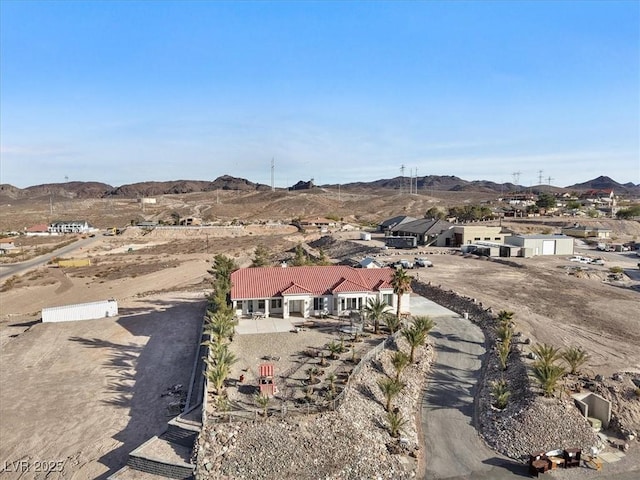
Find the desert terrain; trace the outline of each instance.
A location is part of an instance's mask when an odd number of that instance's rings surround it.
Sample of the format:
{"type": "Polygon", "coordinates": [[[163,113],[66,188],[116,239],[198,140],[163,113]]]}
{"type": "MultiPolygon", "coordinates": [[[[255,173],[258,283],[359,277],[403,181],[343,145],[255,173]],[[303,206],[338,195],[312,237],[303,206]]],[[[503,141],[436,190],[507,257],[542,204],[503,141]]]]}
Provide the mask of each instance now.
{"type": "MultiPolygon", "coordinates": [[[[605,266],[578,269],[564,257],[515,259],[504,262],[459,255],[444,249],[409,251],[382,250],[378,241],[359,241],[357,232],[301,232],[289,224],[290,219],[309,215],[334,216],[363,229],[393,215],[406,214],[421,217],[429,207],[462,201],[466,192],[449,192],[446,199],[425,195],[403,196],[397,194],[265,192],[244,194],[212,192],[163,196],[157,206],[142,207],[131,200],[72,199],[54,206],[56,218],[86,218],[97,227],[128,226],[132,219],[168,219],[174,210],[183,215],[199,215],[219,223],[219,227],[143,230],[131,227],[119,236],[96,235],[90,245],[74,252],[72,258],[91,258],[91,266],[61,269],[48,264],[13,277],[1,269],[0,356],[0,424],[2,433],[0,460],[65,460],[66,473],[48,478],[100,478],[124,464],[128,451],[158,431],[167,417],[167,398],[161,394],[175,384],[187,384],[209,285],[211,261],[216,254],[225,254],[247,267],[257,244],[269,248],[274,265],[291,258],[296,244],[316,242],[326,236],[322,249],[334,261],[356,260],[373,253],[383,260],[429,255],[435,267],[410,272],[419,279],[476,299],[486,308],[515,311],[516,328],[534,342],[583,347],[591,355],[585,371],[608,378],[616,372],[640,371],[640,333],[638,260],[629,252],[607,253],[605,266]],[[38,321],[43,307],[109,299],[118,299],[121,311],[118,319],[45,325],[38,321]],[[609,267],[621,266],[627,274],[620,280],[609,280],[609,267]]],[[[44,200],[37,202],[17,201],[2,218],[2,230],[17,230],[50,219],[52,206],[44,200]]],[[[69,238],[19,238],[20,256],[11,261],[20,261],[55,249],[69,238]]],[[[511,230],[524,233],[553,232],[571,221],[555,218],[505,223],[511,230]]],[[[619,242],[640,239],[639,222],[598,219],[599,224],[612,229],[619,242]]],[[[631,398],[619,406],[626,423],[640,430],[640,399],[631,398]]],[[[578,242],[578,250],[600,256],[587,245],[578,242]]]]}

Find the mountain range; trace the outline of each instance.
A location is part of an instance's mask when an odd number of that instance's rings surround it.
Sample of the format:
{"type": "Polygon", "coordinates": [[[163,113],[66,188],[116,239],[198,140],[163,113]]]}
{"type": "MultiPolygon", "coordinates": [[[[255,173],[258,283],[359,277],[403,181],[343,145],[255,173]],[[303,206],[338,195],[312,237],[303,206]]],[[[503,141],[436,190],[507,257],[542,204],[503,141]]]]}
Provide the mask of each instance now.
{"type": "MultiPolygon", "coordinates": [[[[256,191],[270,190],[271,186],[224,174],[213,181],[184,180],[157,182],[141,182],[115,187],[101,182],[72,182],[36,185],[22,189],[8,184],[0,184],[0,197],[7,199],[27,199],[53,195],[68,198],[104,198],[111,197],[132,198],[170,194],[180,194],[221,190],[256,191]]],[[[501,184],[485,180],[467,181],[455,176],[440,176],[431,175],[413,178],[413,188],[423,192],[434,191],[461,191],[494,193],[515,192],[513,191],[552,192],[598,190],[612,190],[618,195],[640,196],[640,184],[627,183],[621,184],[606,176],[600,176],[589,181],[564,187],[545,185],[526,187],[509,183],[501,184]]],[[[410,179],[406,176],[367,182],[356,182],[338,185],[344,190],[374,190],[379,189],[404,190],[408,191],[410,179]]],[[[337,188],[338,184],[314,186],[313,181],[300,181],[287,189],[292,190],[310,190],[316,188],[337,188]]]]}

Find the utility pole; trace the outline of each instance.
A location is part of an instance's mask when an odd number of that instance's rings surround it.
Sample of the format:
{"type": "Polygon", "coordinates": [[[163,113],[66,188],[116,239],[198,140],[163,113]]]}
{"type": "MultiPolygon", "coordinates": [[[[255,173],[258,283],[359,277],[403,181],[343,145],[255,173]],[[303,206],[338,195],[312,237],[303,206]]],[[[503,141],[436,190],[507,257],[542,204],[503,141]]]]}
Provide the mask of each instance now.
{"type": "Polygon", "coordinates": [[[271,164],[271,190],[274,191],[275,191],[274,178],[274,171],[275,165],[274,160],[272,157],[271,164]]]}
{"type": "Polygon", "coordinates": [[[400,193],[402,196],[404,189],[404,182],[405,170],[405,166],[406,165],[402,164],[400,169],[401,171],[401,182],[400,193]]]}

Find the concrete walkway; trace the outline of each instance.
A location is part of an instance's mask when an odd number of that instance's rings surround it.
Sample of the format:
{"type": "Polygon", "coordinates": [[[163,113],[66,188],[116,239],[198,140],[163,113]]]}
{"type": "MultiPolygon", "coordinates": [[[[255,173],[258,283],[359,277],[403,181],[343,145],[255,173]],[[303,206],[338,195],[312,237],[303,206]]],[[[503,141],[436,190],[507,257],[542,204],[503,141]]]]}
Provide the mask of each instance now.
{"type": "Polygon", "coordinates": [[[247,319],[240,319],[237,326],[235,327],[236,333],[241,335],[248,334],[259,334],[272,333],[289,332],[293,330],[294,326],[291,320],[289,319],[266,317],[267,318],[247,319]]]}
{"type": "Polygon", "coordinates": [[[429,315],[438,323],[431,334],[434,339],[437,356],[428,380],[422,406],[422,431],[425,450],[426,479],[485,480],[497,480],[529,477],[526,466],[498,454],[487,447],[477,433],[473,422],[474,410],[474,398],[482,360],[485,351],[483,333],[476,325],[452,312],[422,297],[411,296],[411,310],[413,315],[429,315]]]}

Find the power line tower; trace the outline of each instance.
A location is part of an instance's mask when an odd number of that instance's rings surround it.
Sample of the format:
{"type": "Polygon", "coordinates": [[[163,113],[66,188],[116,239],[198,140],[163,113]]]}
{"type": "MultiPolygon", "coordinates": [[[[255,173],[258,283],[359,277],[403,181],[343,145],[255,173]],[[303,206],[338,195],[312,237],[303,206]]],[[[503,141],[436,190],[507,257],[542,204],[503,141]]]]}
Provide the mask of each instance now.
{"type": "Polygon", "coordinates": [[[538,185],[542,185],[543,183],[543,178],[542,173],[543,175],[543,170],[539,170],[538,172],[538,176],[539,180],[538,181],[538,185]]]}
{"type": "Polygon", "coordinates": [[[518,187],[519,179],[522,172],[518,171],[512,173],[514,183],[516,191],[517,193],[518,187]]]}
{"type": "Polygon", "coordinates": [[[403,163],[400,168],[401,174],[401,179],[400,194],[403,194],[404,192],[405,173],[405,166],[403,163]]]}
{"type": "Polygon", "coordinates": [[[547,176],[548,185],[551,186],[552,179],[553,180],[554,180],[550,175],[548,178],[547,176]]]}

